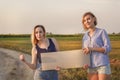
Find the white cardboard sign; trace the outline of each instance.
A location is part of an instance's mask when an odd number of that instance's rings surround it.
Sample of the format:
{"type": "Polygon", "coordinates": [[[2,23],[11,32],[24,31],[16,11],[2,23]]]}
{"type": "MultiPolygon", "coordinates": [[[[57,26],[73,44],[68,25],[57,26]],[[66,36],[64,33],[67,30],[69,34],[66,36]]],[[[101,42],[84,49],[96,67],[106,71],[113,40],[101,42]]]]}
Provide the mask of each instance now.
{"type": "Polygon", "coordinates": [[[53,52],[45,53],[41,53],[42,66],[42,70],[53,70],[58,66],[62,68],[62,69],[73,68],[78,68],[83,67],[84,64],[86,64],[90,65],[90,56],[88,55],[83,54],[82,51],[83,50],[73,50],[69,51],[65,51],[53,52]]]}

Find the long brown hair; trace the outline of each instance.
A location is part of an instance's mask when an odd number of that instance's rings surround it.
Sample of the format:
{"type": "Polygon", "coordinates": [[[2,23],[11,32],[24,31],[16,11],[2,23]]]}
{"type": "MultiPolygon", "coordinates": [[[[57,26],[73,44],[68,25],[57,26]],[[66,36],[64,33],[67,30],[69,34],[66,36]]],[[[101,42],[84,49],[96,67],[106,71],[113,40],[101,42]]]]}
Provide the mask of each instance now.
{"type": "Polygon", "coordinates": [[[43,25],[36,25],[33,30],[32,35],[31,33],[31,38],[32,46],[35,46],[38,42],[37,38],[36,40],[35,32],[36,28],[40,27],[41,28],[42,28],[45,34],[44,33],[44,38],[46,35],[46,31],[43,25]]]}

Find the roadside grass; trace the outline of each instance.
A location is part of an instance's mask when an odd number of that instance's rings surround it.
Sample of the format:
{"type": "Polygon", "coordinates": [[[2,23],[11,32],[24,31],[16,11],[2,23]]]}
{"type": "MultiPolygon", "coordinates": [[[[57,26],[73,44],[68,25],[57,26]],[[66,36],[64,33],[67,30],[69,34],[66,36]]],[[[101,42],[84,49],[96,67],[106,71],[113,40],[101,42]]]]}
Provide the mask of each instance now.
{"type": "MultiPolygon", "coordinates": [[[[31,54],[31,49],[32,47],[30,37],[3,37],[5,38],[0,38],[0,47],[2,47],[15,50],[23,52],[29,54],[31,54]]],[[[115,60],[113,61],[115,62],[111,63],[111,67],[112,71],[111,80],[120,80],[120,66],[119,68],[120,64],[120,38],[119,38],[120,36],[115,37],[113,36],[112,35],[111,42],[112,49],[109,55],[110,56],[110,60],[115,60]]],[[[81,37],[69,37],[71,36],[67,37],[62,37],[58,36],[60,37],[55,37],[57,40],[60,47],[60,51],[70,50],[81,49],[82,44],[81,39],[81,37]]],[[[70,69],[60,70],[59,73],[60,74],[59,77],[60,80],[87,80],[87,75],[86,77],[87,73],[86,70],[79,68],[75,69],[70,69]]]]}

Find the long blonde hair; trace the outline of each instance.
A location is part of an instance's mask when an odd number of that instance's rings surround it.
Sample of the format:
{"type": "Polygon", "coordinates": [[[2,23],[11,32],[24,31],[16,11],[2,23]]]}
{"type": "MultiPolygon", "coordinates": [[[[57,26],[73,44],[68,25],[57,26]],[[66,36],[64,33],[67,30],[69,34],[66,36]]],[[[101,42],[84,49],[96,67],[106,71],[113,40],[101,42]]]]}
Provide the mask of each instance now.
{"type": "Polygon", "coordinates": [[[31,40],[32,46],[35,46],[38,42],[37,38],[36,40],[35,32],[36,28],[40,27],[41,28],[42,28],[45,34],[44,33],[44,38],[46,35],[46,31],[43,25],[36,25],[33,30],[31,36],[31,40]]]}

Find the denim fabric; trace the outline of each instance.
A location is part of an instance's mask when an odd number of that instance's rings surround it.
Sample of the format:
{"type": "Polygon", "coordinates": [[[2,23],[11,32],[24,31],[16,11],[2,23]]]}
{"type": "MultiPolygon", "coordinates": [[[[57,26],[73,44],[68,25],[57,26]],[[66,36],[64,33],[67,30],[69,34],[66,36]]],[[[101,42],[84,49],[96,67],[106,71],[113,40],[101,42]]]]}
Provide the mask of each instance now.
{"type": "Polygon", "coordinates": [[[53,70],[41,71],[41,69],[36,69],[35,72],[34,76],[34,80],[58,80],[58,74],[56,70],[53,70]]]}

